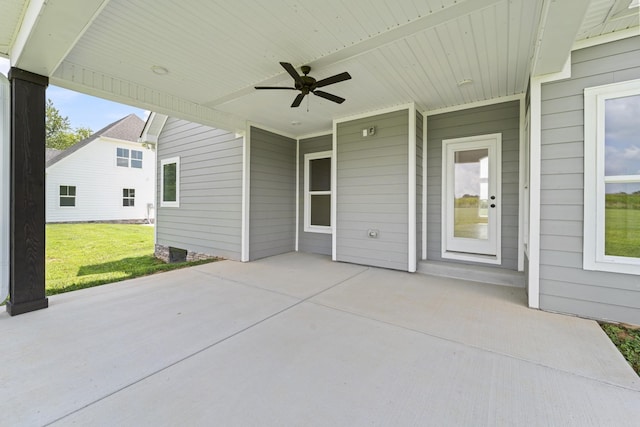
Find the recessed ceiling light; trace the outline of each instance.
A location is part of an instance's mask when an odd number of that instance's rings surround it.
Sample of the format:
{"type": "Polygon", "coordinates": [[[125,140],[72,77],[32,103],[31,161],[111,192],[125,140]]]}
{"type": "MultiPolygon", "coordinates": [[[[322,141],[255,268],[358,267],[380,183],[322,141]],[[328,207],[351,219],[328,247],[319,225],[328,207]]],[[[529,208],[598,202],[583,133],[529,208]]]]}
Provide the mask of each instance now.
{"type": "Polygon", "coordinates": [[[473,80],[471,79],[462,79],[464,80],[460,80],[457,84],[459,87],[473,83],[473,80]]]}
{"type": "Polygon", "coordinates": [[[151,68],[152,72],[158,75],[165,75],[169,73],[169,70],[163,66],[153,65],[151,68]]]}
{"type": "Polygon", "coordinates": [[[301,125],[301,122],[299,121],[291,121],[291,125],[293,126],[297,126],[301,125]]]}

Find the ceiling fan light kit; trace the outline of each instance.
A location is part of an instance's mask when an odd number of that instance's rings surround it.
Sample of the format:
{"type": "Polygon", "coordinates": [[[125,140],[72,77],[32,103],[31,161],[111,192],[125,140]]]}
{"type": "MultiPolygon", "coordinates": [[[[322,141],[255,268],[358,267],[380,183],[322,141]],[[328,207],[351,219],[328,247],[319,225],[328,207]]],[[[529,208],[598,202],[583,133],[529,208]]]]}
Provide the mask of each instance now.
{"type": "Polygon", "coordinates": [[[318,81],[314,78],[308,75],[311,70],[311,66],[302,66],[301,70],[303,74],[302,77],[291,64],[286,62],[280,62],[280,64],[294,80],[294,87],[255,86],[256,90],[274,90],[296,90],[300,91],[291,105],[292,108],[298,107],[306,95],[310,93],[320,97],[339,104],[343,103],[346,99],[318,89],[319,88],[351,79],[349,72],[344,72],[318,81]]]}

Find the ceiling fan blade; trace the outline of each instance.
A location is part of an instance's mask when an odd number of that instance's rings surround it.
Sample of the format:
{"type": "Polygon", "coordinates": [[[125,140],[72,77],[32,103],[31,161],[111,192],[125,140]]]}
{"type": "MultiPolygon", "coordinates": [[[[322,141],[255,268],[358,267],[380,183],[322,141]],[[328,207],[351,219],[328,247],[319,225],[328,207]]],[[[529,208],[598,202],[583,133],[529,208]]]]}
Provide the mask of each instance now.
{"type": "Polygon", "coordinates": [[[326,99],[340,104],[344,102],[346,100],[343,98],[320,90],[316,90],[311,93],[313,93],[318,96],[326,99]]]}
{"type": "Polygon", "coordinates": [[[348,72],[344,72],[339,74],[320,80],[315,83],[315,87],[317,88],[329,85],[343,81],[351,79],[351,77],[349,73],[348,72]]]}
{"type": "Polygon", "coordinates": [[[280,62],[280,64],[289,74],[301,87],[303,84],[301,77],[292,65],[289,63],[284,62],[280,62]]]}
{"type": "Polygon", "coordinates": [[[294,99],[294,100],[292,104],[291,105],[292,108],[298,107],[301,103],[305,96],[305,94],[301,93],[294,99]]]}
{"type": "Polygon", "coordinates": [[[286,87],[281,87],[263,86],[257,86],[253,88],[260,90],[267,89],[275,89],[292,90],[297,90],[296,88],[286,87]]]}

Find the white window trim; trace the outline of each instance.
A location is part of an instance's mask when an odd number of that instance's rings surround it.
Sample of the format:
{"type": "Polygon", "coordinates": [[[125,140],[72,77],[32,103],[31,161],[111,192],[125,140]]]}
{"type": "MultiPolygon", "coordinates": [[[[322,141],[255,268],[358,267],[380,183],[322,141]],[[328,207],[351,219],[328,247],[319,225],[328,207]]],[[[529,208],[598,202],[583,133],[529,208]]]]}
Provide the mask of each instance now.
{"type": "Polygon", "coordinates": [[[143,150],[129,149],[129,168],[134,169],[138,169],[142,170],[144,167],[144,154],[143,150]],[[133,156],[133,152],[137,152],[142,154],[140,159],[134,159],[133,156]],[[135,167],[132,165],[133,161],[140,161],[141,164],[140,167],[135,167]]]}
{"type": "Polygon", "coordinates": [[[130,149],[126,147],[116,147],[116,154],[115,163],[116,167],[129,168],[130,166],[130,158],[131,156],[130,149]],[[118,154],[118,150],[127,150],[128,155],[126,156],[128,157],[120,156],[118,154]],[[122,166],[117,164],[119,159],[125,159],[127,160],[127,164],[126,166],[122,165],[122,166]]]}
{"type": "Polygon", "coordinates": [[[58,200],[58,206],[59,208],[68,209],[72,209],[77,207],[77,186],[73,185],[59,185],[58,187],[59,191],[58,200]],[[60,187],[67,187],[67,189],[70,187],[74,187],[76,194],[72,196],[66,195],[61,195],[60,192],[60,187]],[[72,198],[74,199],[74,205],[72,206],[66,206],[61,204],[59,200],[63,197],[72,198]]]}
{"type": "MultiPolygon", "coordinates": [[[[584,89],[584,152],[584,222],[583,269],[588,270],[595,270],[628,274],[640,275],[640,258],[634,258],[604,255],[605,231],[604,225],[605,211],[604,139],[604,106],[607,99],[617,98],[634,95],[640,95],[640,79],[584,89]]],[[[609,177],[609,182],[637,182],[637,178],[626,176],[609,177]]]]}
{"type": "Polygon", "coordinates": [[[122,193],[122,207],[127,208],[134,208],[135,206],[135,188],[123,188],[123,192],[124,194],[124,190],[129,190],[126,197],[122,193]],[[134,201],[134,205],[124,205],[124,200],[132,200],[134,201]],[[134,196],[130,196],[130,191],[133,190],[134,192],[134,196]]]}
{"type": "Polygon", "coordinates": [[[311,213],[310,204],[312,195],[327,195],[331,196],[332,192],[331,189],[327,191],[315,191],[311,192],[309,189],[310,182],[309,169],[309,164],[311,160],[314,160],[327,158],[332,159],[332,151],[322,151],[324,152],[307,153],[304,157],[304,231],[308,232],[330,234],[332,233],[332,226],[323,226],[311,225],[311,213]]]}
{"type": "Polygon", "coordinates": [[[143,150],[134,149],[129,147],[117,146],[116,149],[115,163],[116,167],[126,168],[133,169],[143,169],[144,165],[143,160],[144,162],[144,154],[143,150]],[[133,159],[133,151],[137,152],[142,153],[142,159],[133,159]],[[127,150],[128,156],[126,157],[118,155],[118,150],[127,150]],[[132,166],[132,161],[138,160],[142,163],[140,168],[132,166]],[[118,165],[118,159],[127,159],[127,166],[122,165],[118,165]]]}
{"type": "Polygon", "coordinates": [[[180,207],[180,157],[172,157],[172,158],[161,159],[160,176],[160,207],[180,207]],[[164,201],[164,175],[163,171],[164,165],[174,163],[176,164],[176,201],[164,201]]]}

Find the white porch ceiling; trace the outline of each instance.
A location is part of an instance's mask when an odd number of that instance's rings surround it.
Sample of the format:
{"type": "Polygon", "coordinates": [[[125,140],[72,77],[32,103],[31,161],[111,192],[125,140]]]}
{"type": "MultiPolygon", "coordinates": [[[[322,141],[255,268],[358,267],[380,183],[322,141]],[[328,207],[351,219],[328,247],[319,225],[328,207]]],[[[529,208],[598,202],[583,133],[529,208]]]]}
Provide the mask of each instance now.
{"type": "MultiPolygon", "coordinates": [[[[332,119],[414,101],[422,108],[431,110],[524,93],[538,45],[551,46],[555,43],[541,43],[540,23],[545,9],[543,0],[306,0],[222,0],[205,2],[197,0],[83,0],[80,7],[75,0],[3,0],[0,4],[0,55],[9,56],[15,66],[50,76],[52,84],[163,113],[237,131],[245,128],[245,119],[295,136],[330,130],[332,119]],[[289,108],[296,91],[255,91],[253,85],[291,85],[291,79],[277,62],[312,66],[311,76],[319,79],[348,70],[354,79],[326,87],[326,91],[347,98],[341,106],[312,95],[297,109],[289,108]],[[166,76],[153,73],[153,65],[168,69],[166,76]],[[458,81],[471,79],[472,83],[459,86],[458,81]]],[[[636,15],[623,16],[625,0],[568,0],[586,14],[581,26],[572,32],[583,38],[638,26],[636,15]]]]}

